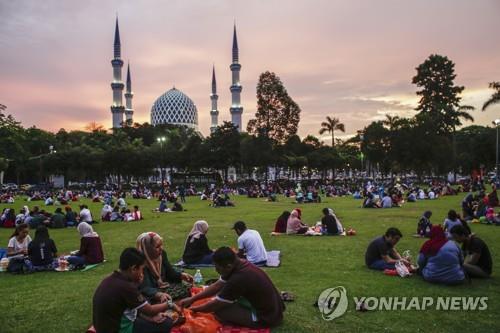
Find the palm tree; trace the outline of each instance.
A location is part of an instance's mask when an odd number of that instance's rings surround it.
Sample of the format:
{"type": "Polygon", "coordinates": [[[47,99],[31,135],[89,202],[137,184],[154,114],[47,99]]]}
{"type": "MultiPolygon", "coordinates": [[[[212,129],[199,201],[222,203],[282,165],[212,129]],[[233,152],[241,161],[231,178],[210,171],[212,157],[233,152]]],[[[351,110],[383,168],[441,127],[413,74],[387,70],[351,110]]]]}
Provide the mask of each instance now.
{"type": "Polygon", "coordinates": [[[482,108],[483,111],[491,105],[493,104],[500,103],[500,82],[491,82],[488,87],[496,90],[492,95],[484,104],[482,108]]]}
{"type": "Polygon", "coordinates": [[[326,132],[331,132],[332,138],[332,146],[333,148],[335,144],[334,139],[334,131],[337,130],[342,131],[340,132],[345,132],[345,126],[342,122],[341,124],[338,118],[327,116],[326,121],[321,123],[321,128],[319,132],[320,135],[325,133],[326,132]]]}

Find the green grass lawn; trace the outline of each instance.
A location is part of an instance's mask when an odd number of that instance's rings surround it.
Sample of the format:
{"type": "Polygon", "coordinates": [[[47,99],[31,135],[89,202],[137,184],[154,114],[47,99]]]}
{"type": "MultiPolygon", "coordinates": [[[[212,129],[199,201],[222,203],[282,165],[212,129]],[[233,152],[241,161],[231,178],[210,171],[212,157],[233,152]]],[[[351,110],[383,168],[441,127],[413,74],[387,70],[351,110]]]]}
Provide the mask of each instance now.
{"type": "MultiPolygon", "coordinates": [[[[265,269],[279,289],[296,293],[296,302],[288,303],[283,325],[273,331],[281,332],[457,332],[466,329],[472,332],[500,332],[500,284],[495,270],[500,249],[500,227],[474,224],[472,228],[489,246],[494,262],[493,278],[488,280],[473,280],[472,285],[449,287],[430,284],[415,276],[407,279],[386,276],[380,272],[368,270],[364,265],[364,252],[371,239],[382,234],[390,226],[398,227],[404,235],[397,247],[401,252],[409,248],[415,258],[423,241],[412,237],[419,217],[427,208],[433,211],[433,223],[442,223],[449,208],[459,209],[462,195],[407,204],[402,208],[370,210],[360,208],[361,201],[350,198],[327,198],[324,203],[301,205],[304,221],[310,224],[320,220],[322,207],[333,207],[345,227],[355,227],[358,235],[351,237],[333,237],[269,236],[277,216],[283,211],[297,207],[291,200],[282,197],[275,203],[235,196],[236,207],[214,209],[196,197],[188,197],[184,212],[159,214],[150,212],[159,203],[154,200],[129,200],[129,204],[140,206],[146,220],[136,223],[100,223],[94,227],[101,237],[107,262],[88,272],[50,272],[22,275],[0,274],[0,332],[84,332],[91,322],[91,301],[95,289],[103,278],[117,268],[119,255],[124,248],[134,246],[137,235],[146,231],[157,231],[164,239],[165,248],[172,263],[180,258],[186,236],[195,220],[204,219],[209,223],[208,244],[213,248],[225,245],[236,246],[236,235],[230,228],[235,221],[241,219],[251,228],[260,231],[267,249],[282,250],[282,266],[277,269],[265,269]],[[420,296],[489,296],[487,311],[379,311],[357,312],[352,301],[352,296],[420,296]],[[313,304],[323,289],[343,285],[347,290],[350,303],[346,314],[332,321],[324,321],[313,304]]],[[[79,248],[79,235],[74,228],[49,231],[61,254],[79,248]]],[[[0,234],[0,245],[5,247],[13,230],[1,229],[0,234]]],[[[205,278],[217,277],[214,269],[202,269],[205,278]]],[[[102,205],[88,203],[94,215],[98,216],[102,205]]],[[[17,211],[25,203],[20,197],[13,206],[17,211]]]]}

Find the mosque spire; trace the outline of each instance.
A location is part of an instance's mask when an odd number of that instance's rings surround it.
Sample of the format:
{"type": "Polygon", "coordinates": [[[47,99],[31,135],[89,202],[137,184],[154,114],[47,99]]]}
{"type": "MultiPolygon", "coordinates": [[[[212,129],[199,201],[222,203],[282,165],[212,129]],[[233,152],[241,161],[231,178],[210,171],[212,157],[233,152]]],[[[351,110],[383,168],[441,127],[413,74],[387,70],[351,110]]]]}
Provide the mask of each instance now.
{"type": "Polygon", "coordinates": [[[239,59],[239,54],[237,38],[236,26],[234,23],[233,40],[232,53],[232,57],[233,63],[238,63],[239,59]]]}
{"type": "Polygon", "coordinates": [[[115,25],[114,48],[114,57],[111,61],[112,66],[113,70],[113,78],[111,83],[111,87],[113,94],[113,101],[111,106],[112,120],[112,128],[118,128],[122,126],[124,113],[125,113],[125,108],[122,103],[124,84],[122,80],[122,73],[123,61],[121,58],[121,47],[118,23],[118,18],[117,16],[115,25]]]}
{"type": "Polygon", "coordinates": [[[241,133],[242,127],[242,116],[243,108],[241,104],[241,95],[242,87],[240,83],[240,72],[241,66],[239,63],[239,51],[237,41],[236,29],[236,25],[234,25],[233,37],[232,58],[232,64],[230,65],[230,69],[232,73],[232,84],[230,88],[232,99],[230,110],[231,117],[231,121],[238,129],[241,133]]]}
{"type": "Polygon", "coordinates": [[[133,115],[134,111],[132,105],[133,94],[132,89],[130,70],[130,63],[128,63],[127,71],[126,90],[125,97],[126,103],[125,112],[124,110],[125,116],[125,120],[127,124],[131,125],[133,122],[133,115]]]}
{"type": "Polygon", "coordinates": [[[210,130],[212,134],[216,129],[218,125],[218,115],[219,113],[217,105],[218,95],[217,96],[215,69],[214,65],[213,67],[212,76],[212,92],[210,96],[212,107],[210,112],[211,118],[211,125],[210,130]]]}
{"type": "Polygon", "coordinates": [[[128,63],[127,72],[126,88],[126,92],[129,93],[133,92],[132,91],[131,79],[130,72],[130,63],[128,63]]]}
{"type": "Polygon", "coordinates": [[[114,42],[114,58],[118,59],[121,58],[121,46],[119,28],[118,21],[118,17],[116,17],[115,31],[114,42]]]}
{"type": "Polygon", "coordinates": [[[216,84],[215,67],[213,64],[212,80],[212,94],[216,94],[216,89],[217,91],[216,84]]]}

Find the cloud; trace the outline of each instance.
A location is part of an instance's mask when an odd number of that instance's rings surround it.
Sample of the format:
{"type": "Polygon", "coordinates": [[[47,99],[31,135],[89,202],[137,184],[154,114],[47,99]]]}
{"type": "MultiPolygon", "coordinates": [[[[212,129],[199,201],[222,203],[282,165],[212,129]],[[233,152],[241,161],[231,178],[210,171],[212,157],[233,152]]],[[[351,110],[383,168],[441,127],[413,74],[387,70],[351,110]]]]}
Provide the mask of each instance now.
{"type": "MultiPolygon", "coordinates": [[[[389,0],[383,2],[326,0],[302,1],[173,1],[124,2],[91,0],[82,2],[48,0],[40,1],[0,1],[2,16],[0,27],[2,56],[0,60],[0,101],[25,125],[52,129],[63,123],[67,129],[76,128],[94,120],[108,126],[111,122],[111,61],[115,14],[119,14],[123,60],[131,62],[136,120],[149,121],[149,112],[154,100],[174,85],[192,98],[198,108],[201,132],[209,134],[210,87],[211,69],[215,63],[218,84],[220,120],[229,120],[231,74],[229,68],[231,60],[232,25],[236,19],[240,51],[243,115],[244,124],[253,117],[256,107],[256,86],[260,73],[267,70],[274,71],[282,80],[289,94],[302,108],[299,135],[317,134],[321,123],[327,115],[338,117],[346,124],[347,135],[388,114],[409,116],[418,100],[411,79],[417,66],[433,53],[447,55],[456,65],[457,83],[466,87],[462,103],[480,107],[492,92],[487,89],[488,82],[500,79],[500,44],[491,42],[491,32],[500,30],[499,10],[500,3],[492,1],[442,0],[407,1],[389,0]]],[[[484,112],[474,111],[477,124],[488,124],[498,114],[499,105],[484,112]]]]}

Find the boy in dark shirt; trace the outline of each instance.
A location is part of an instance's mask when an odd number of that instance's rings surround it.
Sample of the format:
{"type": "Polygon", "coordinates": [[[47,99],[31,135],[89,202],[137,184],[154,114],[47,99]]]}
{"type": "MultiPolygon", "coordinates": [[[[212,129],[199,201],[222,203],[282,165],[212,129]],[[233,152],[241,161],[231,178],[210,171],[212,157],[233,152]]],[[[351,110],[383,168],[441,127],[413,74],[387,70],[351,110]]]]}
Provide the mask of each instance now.
{"type": "Polygon", "coordinates": [[[461,225],[457,225],[452,228],[450,232],[454,240],[463,244],[462,249],[465,255],[463,267],[465,271],[470,277],[489,278],[492,272],[492,258],[488,247],[485,242],[475,235],[468,232],[465,227],[461,225]]]}
{"type": "Polygon", "coordinates": [[[170,307],[168,303],[164,303],[152,305],[148,303],[138,290],[138,284],[143,280],[143,271],[145,264],[145,256],[135,248],[127,248],[122,253],[120,257],[120,270],[114,272],[103,280],[96,290],[93,299],[93,324],[97,333],[169,333],[172,326],[172,321],[161,313],[165,311],[170,307]]]}
{"type": "Polygon", "coordinates": [[[216,270],[221,276],[219,280],[205,289],[200,293],[180,301],[179,306],[189,307],[194,301],[215,296],[215,299],[201,305],[190,307],[193,312],[213,312],[220,322],[251,328],[260,328],[273,327],[279,325],[283,319],[284,304],[279,293],[266,273],[248,261],[238,258],[234,252],[228,247],[220,247],[214,254],[213,259],[216,270]]]}

